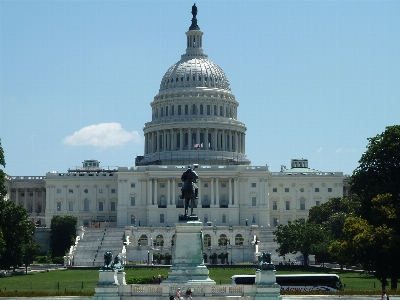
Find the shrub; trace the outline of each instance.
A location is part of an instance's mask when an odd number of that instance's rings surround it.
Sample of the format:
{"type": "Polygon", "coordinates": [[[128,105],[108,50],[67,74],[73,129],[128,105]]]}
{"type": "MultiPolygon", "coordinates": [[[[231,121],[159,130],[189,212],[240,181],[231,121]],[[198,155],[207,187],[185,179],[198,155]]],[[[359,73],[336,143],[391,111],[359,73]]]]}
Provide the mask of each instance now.
{"type": "Polygon", "coordinates": [[[132,278],[134,277],[128,278],[126,279],[126,283],[129,284],[151,284],[153,280],[153,278],[148,276],[146,277],[140,277],[132,278]]]}
{"type": "Polygon", "coordinates": [[[64,258],[61,256],[56,256],[58,257],[54,257],[52,260],[53,263],[56,264],[64,264],[64,258]]]}

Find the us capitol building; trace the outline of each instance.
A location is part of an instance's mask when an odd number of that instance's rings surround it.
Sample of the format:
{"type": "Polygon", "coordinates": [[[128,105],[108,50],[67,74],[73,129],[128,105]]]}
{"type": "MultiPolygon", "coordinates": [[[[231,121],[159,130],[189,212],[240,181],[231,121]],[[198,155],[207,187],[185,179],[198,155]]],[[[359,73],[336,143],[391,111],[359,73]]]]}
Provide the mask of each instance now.
{"type": "Polygon", "coordinates": [[[325,202],[331,197],[341,197],[348,194],[348,177],[341,172],[323,172],[309,168],[308,159],[292,159],[289,168],[282,166],[280,171],[270,171],[267,166],[252,166],[246,155],[246,125],[238,119],[239,103],[232,92],[227,77],[221,68],[203,52],[203,33],[197,24],[197,8],[190,27],[186,34],[186,51],[179,60],[168,69],[161,80],[159,91],[151,103],[151,120],[144,125],[144,155],[136,157],[135,167],[102,168],[98,160],[85,160],[81,168],[70,169],[65,172],[52,172],[42,176],[8,176],[6,182],[8,189],[7,199],[25,207],[30,214],[32,220],[43,226],[49,227],[51,218],[56,215],[75,215],[83,231],[93,228],[120,228],[128,242],[128,260],[146,259],[149,253],[161,245],[165,253],[173,244],[174,223],[178,222],[178,214],[184,214],[183,202],[180,198],[182,184],[180,177],[189,165],[197,164],[199,195],[194,211],[204,224],[204,245],[212,252],[227,249],[231,251],[231,261],[252,261],[255,241],[259,240],[259,247],[266,249],[273,240],[272,232],[276,226],[298,219],[307,220],[309,208],[325,202]]]}

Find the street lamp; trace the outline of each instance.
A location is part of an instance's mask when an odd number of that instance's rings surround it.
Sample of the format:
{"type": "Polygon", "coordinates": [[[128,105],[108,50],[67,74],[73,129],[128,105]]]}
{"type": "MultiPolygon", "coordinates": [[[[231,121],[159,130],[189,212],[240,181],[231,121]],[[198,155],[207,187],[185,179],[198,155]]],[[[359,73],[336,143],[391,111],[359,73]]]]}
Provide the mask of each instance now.
{"type": "Polygon", "coordinates": [[[150,253],[148,249],[148,258],[147,263],[149,266],[149,261],[150,257],[149,253],[150,253]]]}
{"type": "Polygon", "coordinates": [[[158,277],[159,281],[159,285],[161,282],[161,275],[159,273],[158,277]]]}
{"type": "Polygon", "coordinates": [[[246,226],[248,226],[248,219],[246,219],[246,226]]]}

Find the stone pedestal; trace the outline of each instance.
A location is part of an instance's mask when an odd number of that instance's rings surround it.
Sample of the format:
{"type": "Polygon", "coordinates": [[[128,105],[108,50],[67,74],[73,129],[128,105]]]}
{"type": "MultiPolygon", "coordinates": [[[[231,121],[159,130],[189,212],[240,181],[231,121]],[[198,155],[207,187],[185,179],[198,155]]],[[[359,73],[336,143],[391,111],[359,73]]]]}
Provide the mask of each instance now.
{"type": "Polygon", "coordinates": [[[120,298],[118,294],[118,287],[119,285],[117,277],[117,271],[113,270],[100,270],[99,273],[99,282],[96,286],[95,289],[95,294],[93,298],[93,299],[98,300],[119,300],[120,298]]]}
{"type": "Polygon", "coordinates": [[[174,247],[172,267],[170,268],[168,278],[161,283],[161,285],[181,284],[200,285],[216,285],[215,281],[209,278],[209,272],[203,261],[203,236],[202,229],[203,227],[202,222],[196,221],[186,221],[184,222],[176,223],[175,247],[174,247]]]}
{"type": "Polygon", "coordinates": [[[125,277],[126,273],[122,271],[118,271],[117,274],[117,281],[119,285],[126,285],[126,282],[125,277]]]}
{"type": "Polygon", "coordinates": [[[256,273],[255,283],[256,289],[255,300],[281,300],[282,298],[280,295],[280,286],[276,282],[276,272],[275,268],[270,270],[257,270],[256,273]]]}

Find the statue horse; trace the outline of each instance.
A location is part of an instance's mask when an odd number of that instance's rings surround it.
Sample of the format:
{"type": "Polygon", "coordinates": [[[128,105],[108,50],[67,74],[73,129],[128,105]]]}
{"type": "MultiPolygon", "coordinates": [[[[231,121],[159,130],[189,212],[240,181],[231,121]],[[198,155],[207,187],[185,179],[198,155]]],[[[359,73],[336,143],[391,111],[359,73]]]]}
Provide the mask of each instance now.
{"type": "Polygon", "coordinates": [[[188,215],[189,202],[190,204],[191,211],[190,215],[193,215],[193,211],[195,199],[195,188],[192,180],[188,180],[184,190],[185,211],[184,215],[188,216],[186,215],[188,215]]]}

